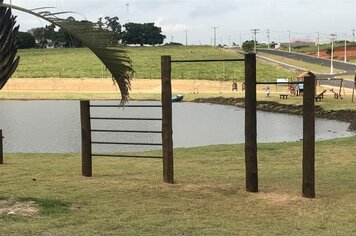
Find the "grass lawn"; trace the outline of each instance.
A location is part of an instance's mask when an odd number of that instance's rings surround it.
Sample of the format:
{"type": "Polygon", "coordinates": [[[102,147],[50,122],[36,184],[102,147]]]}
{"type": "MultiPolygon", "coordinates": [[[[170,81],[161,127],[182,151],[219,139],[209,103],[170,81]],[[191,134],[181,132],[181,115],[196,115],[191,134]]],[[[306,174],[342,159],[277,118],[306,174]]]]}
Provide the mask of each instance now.
{"type": "MultiPolygon", "coordinates": [[[[84,77],[91,78],[110,77],[110,73],[104,68],[102,64],[90,50],[86,48],[81,48],[71,49],[40,49],[18,50],[21,60],[18,68],[13,77],[26,78],[45,78],[50,77],[69,78],[84,77]]],[[[160,57],[163,55],[171,55],[173,59],[208,59],[237,58],[242,57],[238,54],[207,46],[158,46],[156,47],[131,47],[127,48],[129,55],[133,62],[133,67],[136,72],[135,77],[143,79],[156,79],[160,78],[160,57]]],[[[172,69],[172,79],[197,79],[220,80],[235,80],[242,81],[244,77],[244,69],[243,62],[219,62],[215,63],[187,63],[173,64],[172,69]]],[[[269,64],[257,62],[257,73],[260,80],[273,80],[278,77],[292,77],[296,74],[269,64]]]]}
{"type": "Polygon", "coordinates": [[[247,193],[244,189],[244,145],[221,145],[193,148],[175,149],[175,185],[162,184],[162,165],[160,160],[141,160],[106,158],[95,158],[93,164],[93,178],[80,177],[80,154],[5,154],[5,164],[0,166],[1,172],[0,199],[33,200],[39,205],[41,211],[36,215],[31,217],[4,214],[0,216],[1,235],[140,235],[338,235],[353,235],[356,230],[356,176],[355,147],[356,137],[317,142],[316,151],[316,199],[306,199],[301,197],[301,142],[268,144],[258,145],[260,193],[247,193]]]}

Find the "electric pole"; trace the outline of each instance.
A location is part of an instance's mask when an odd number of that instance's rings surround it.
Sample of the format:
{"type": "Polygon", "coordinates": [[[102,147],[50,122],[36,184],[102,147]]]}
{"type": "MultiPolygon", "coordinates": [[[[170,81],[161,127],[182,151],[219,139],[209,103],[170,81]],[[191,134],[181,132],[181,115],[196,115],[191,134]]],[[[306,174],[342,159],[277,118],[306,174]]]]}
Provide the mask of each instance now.
{"type": "Polygon", "coordinates": [[[331,63],[330,70],[330,74],[333,74],[333,63],[334,51],[334,47],[333,49],[334,45],[334,43],[335,37],[338,35],[334,34],[331,34],[332,38],[331,47],[331,63]]]}
{"type": "Polygon", "coordinates": [[[270,31],[268,28],[266,32],[267,33],[267,37],[268,45],[267,44],[269,50],[270,48],[270,31]]]}
{"type": "Polygon", "coordinates": [[[188,30],[185,30],[185,43],[187,47],[188,45],[188,30]]]}
{"type": "Polygon", "coordinates": [[[242,38],[241,33],[240,31],[239,37],[240,45],[239,43],[241,49],[242,47],[242,38]]]}
{"type": "Polygon", "coordinates": [[[129,23],[129,3],[126,3],[126,14],[127,20],[126,18],[127,22],[125,23],[129,23]]]}
{"type": "Polygon", "coordinates": [[[352,29],[353,41],[354,43],[355,41],[355,29],[352,29]]]}
{"type": "Polygon", "coordinates": [[[253,33],[254,39],[253,38],[254,42],[254,53],[256,53],[256,48],[257,40],[257,36],[256,36],[258,31],[260,31],[260,29],[251,29],[252,33],[253,33]]]}
{"type": "Polygon", "coordinates": [[[213,27],[214,38],[214,42],[213,46],[216,47],[216,31],[217,27],[213,27]]]}
{"type": "Polygon", "coordinates": [[[347,60],[347,40],[346,39],[347,35],[345,32],[344,46],[344,61],[346,64],[347,60]]]}
{"type": "Polygon", "coordinates": [[[171,43],[173,43],[173,36],[171,36],[171,43]]]}
{"type": "Polygon", "coordinates": [[[320,42],[319,44],[320,40],[320,34],[321,33],[317,32],[317,56],[319,59],[320,55],[320,42]]]}
{"type": "Polygon", "coordinates": [[[291,52],[291,32],[289,29],[288,33],[289,31],[289,52],[291,52]]]}

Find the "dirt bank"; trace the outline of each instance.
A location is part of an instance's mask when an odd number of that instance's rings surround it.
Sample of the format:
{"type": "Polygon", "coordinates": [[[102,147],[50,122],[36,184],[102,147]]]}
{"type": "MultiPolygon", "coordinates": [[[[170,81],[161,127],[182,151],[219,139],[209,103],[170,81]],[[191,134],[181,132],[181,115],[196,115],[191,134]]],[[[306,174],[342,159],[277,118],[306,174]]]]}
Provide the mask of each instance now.
{"type": "MultiPolygon", "coordinates": [[[[303,115],[303,106],[299,105],[281,104],[276,102],[270,101],[257,101],[257,109],[263,111],[283,113],[288,114],[299,115],[303,115]]],[[[337,120],[347,122],[351,122],[354,116],[356,116],[356,112],[353,110],[338,110],[326,111],[319,106],[315,106],[315,113],[316,117],[321,118],[337,120]]],[[[198,98],[193,100],[193,102],[208,103],[226,105],[231,105],[244,108],[245,104],[244,98],[232,98],[216,97],[211,98],[198,98]]]]}

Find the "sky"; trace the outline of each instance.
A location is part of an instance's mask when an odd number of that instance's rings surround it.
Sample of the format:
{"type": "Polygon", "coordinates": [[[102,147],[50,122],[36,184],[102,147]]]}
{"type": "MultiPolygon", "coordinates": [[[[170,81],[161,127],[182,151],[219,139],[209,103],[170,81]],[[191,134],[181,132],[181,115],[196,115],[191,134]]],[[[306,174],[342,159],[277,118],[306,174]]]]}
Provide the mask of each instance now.
{"type": "MultiPolygon", "coordinates": [[[[316,41],[319,32],[320,43],[329,43],[331,38],[330,34],[337,33],[337,39],[353,41],[355,36],[353,29],[356,29],[356,0],[214,0],[94,0],[12,0],[12,4],[30,9],[41,7],[56,7],[52,11],[72,11],[79,14],[71,14],[78,20],[85,19],[96,22],[99,17],[112,16],[118,16],[121,24],[132,22],[140,23],[153,22],[162,29],[162,33],[167,37],[165,42],[173,41],[185,44],[187,39],[188,44],[200,45],[213,44],[214,40],[214,26],[216,31],[216,44],[229,45],[234,42],[238,44],[242,41],[253,39],[251,29],[259,29],[256,37],[258,42],[267,42],[267,31],[269,30],[270,42],[288,42],[290,33],[291,41],[302,40],[316,41]]],[[[26,31],[32,28],[46,26],[47,22],[21,12],[13,11],[18,17],[17,21],[20,25],[20,31],[26,31]]],[[[4,0],[4,3],[10,3],[10,0],[4,0]]]]}

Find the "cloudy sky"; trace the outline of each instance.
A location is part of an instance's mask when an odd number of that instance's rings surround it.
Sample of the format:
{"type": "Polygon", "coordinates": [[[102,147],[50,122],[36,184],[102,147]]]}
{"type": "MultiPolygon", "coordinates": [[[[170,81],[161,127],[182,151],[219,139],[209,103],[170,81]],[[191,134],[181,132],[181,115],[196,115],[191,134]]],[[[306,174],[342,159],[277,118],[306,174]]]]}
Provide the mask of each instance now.
{"type": "MultiPolygon", "coordinates": [[[[185,44],[186,34],[188,35],[188,44],[211,44],[213,40],[213,27],[217,27],[216,31],[217,43],[226,44],[243,41],[252,38],[251,29],[261,29],[257,36],[257,40],[267,42],[266,30],[270,30],[270,40],[276,42],[287,41],[290,29],[292,40],[315,40],[319,31],[321,40],[325,42],[330,40],[330,33],[337,33],[339,39],[353,40],[353,29],[356,29],[356,0],[95,0],[12,0],[12,4],[30,9],[41,7],[55,7],[60,11],[73,11],[81,14],[73,15],[77,19],[85,18],[95,22],[99,17],[112,16],[118,16],[122,24],[128,21],[141,23],[148,22],[154,22],[162,28],[163,32],[167,37],[166,42],[173,41],[185,44]]],[[[19,12],[15,12],[22,31],[26,31],[31,28],[45,26],[47,22],[19,12]]],[[[10,3],[10,0],[4,0],[5,3],[10,3]]]]}

